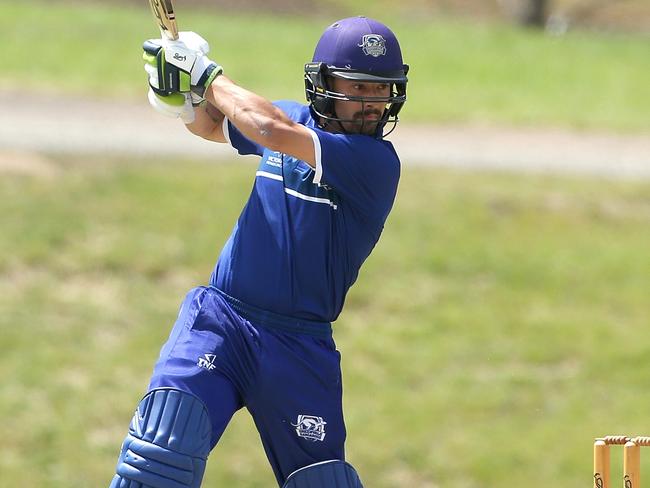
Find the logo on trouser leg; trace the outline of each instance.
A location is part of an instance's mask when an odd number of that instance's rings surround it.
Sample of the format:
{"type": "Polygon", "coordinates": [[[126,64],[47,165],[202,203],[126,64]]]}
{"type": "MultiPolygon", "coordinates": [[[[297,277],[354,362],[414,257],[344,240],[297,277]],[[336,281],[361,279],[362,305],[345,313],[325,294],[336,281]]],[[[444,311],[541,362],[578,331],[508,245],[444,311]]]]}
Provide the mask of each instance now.
{"type": "Polygon", "coordinates": [[[298,436],[314,442],[317,441],[323,441],[325,437],[325,425],[328,423],[323,420],[323,418],[309,415],[298,415],[297,422],[296,424],[290,424],[296,428],[296,432],[298,436]]]}
{"type": "Polygon", "coordinates": [[[197,365],[202,368],[204,368],[210,371],[214,370],[216,367],[215,363],[214,365],[215,358],[216,360],[216,355],[212,354],[204,354],[204,356],[199,358],[198,361],[197,365]]]}

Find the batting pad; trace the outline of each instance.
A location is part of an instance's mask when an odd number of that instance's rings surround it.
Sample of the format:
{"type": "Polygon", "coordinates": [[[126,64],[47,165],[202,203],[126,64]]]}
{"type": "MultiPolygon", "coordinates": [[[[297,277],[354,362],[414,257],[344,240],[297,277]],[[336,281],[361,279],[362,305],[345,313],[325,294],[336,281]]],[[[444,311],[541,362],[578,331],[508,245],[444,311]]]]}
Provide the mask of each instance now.
{"type": "Polygon", "coordinates": [[[364,488],[354,468],[349,464],[340,460],[330,460],[307,466],[297,470],[290,475],[283,486],[283,488],[364,488]]]}
{"type": "Polygon", "coordinates": [[[116,473],[109,488],[200,488],[210,447],[211,429],[210,421],[206,407],[197,397],[176,389],[157,389],[148,393],[138,406],[132,421],[117,464],[116,473]]]}

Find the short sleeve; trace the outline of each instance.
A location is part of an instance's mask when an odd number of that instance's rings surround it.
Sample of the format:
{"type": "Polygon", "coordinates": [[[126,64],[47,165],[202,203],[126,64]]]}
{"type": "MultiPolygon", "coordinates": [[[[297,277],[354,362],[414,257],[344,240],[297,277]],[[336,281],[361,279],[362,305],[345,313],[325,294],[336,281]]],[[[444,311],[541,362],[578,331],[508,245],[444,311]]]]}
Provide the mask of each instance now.
{"type": "Polygon", "coordinates": [[[385,220],[394,202],[400,175],[400,161],[390,143],[361,135],[334,134],[315,128],[312,131],[315,147],[316,165],[314,183],[330,186],[353,206],[368,218],[385,220]]]}
{"type": "Polygon", "coordinates": [[[240,155],[262,155],[264,151],[264,147],[251,140],[246,137],[226,118],[224,118],[223,127],[223,133],[228,143],[232,145],[237,150],[240,155]]]}

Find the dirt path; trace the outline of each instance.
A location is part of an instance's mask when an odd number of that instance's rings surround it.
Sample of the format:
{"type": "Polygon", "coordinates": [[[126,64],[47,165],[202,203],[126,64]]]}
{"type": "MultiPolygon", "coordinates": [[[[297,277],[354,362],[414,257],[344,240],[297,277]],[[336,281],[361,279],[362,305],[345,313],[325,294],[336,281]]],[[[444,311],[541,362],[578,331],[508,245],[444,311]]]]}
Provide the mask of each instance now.
{"type": "MultiPolygon", "coordinates": [[[[0,172],[27,170],[33,164],[44,165],[38,155],[50,153],[107,153],[123,155],[184,155],[220,159],[233,156],[235,152],[229,147],[200,140],[183,129],[180,122],[159,116],[145,103],[114,102],[38,95],[32,95],[27,99],[17,93],[0,91],[0,172]]],[[[404,123],[388,138],[393,141],[405,165],[425,165],[474,169],[566,174],[586,174],[614,178],[650,180],[650,134],[624,135],[601,132],[583,132],[548,129],[525,129],[465,126],[410,126],[404,123]]]]}

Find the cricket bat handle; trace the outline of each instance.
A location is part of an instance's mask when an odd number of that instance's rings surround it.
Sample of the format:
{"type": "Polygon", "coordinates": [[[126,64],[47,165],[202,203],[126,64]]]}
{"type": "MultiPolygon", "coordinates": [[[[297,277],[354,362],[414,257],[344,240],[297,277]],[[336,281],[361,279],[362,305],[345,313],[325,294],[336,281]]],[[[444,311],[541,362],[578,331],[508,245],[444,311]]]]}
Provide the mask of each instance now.
{"type": "Polygon", "coordinates": [[[163,38],[173,41],[178,40],[179,37],[174,8],[171,0],[149,0],[153,15],[157,22],[163,38]]]}

